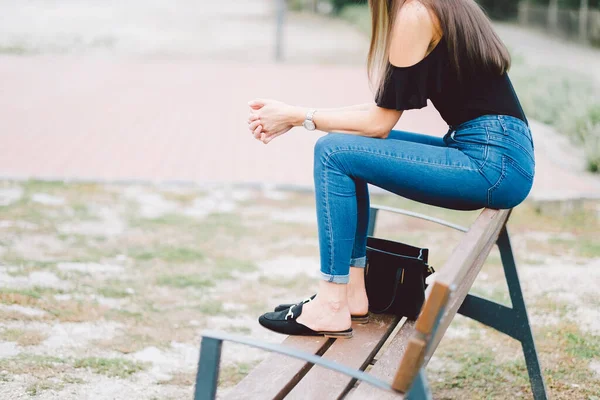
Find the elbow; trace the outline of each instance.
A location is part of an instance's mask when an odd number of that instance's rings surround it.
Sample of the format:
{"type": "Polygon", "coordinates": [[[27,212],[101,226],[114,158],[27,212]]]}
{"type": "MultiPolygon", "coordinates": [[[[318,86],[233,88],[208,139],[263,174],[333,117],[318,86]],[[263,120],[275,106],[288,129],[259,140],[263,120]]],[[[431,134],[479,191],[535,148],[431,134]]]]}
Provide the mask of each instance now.
{"type": "Polygon", "coordinates": [[[376,125],[372,126],[368,133],[370,137],[382,139],[386,139],[389,135],[391,130],[386,126],[381,126],[376,125]]]}
{"type": "Polygon", "coordinates": [[[390,129],[386,129],[381,131],[380,131],[377,137],[381,139],[387,139],[391,131],[390,129]]]}
{"type": "Polygon", "coordinates": [[[385,139],[389,136],[392,129],[398,121],[400,117],[395,111],[387,110],[382,111],[382,109],[376,108],[371,112],[369,120],[368,127],[368,135],[375,138],[385,139]]]}

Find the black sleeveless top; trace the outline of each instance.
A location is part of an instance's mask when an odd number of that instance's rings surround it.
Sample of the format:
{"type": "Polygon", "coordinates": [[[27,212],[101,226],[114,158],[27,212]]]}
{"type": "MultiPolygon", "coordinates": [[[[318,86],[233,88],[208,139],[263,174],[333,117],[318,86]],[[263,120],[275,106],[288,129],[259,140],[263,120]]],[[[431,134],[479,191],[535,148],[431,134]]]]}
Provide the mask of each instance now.
{"type": "Polygon", "coordinates": [[[462,81],[451,66],[446,40],[443,38],[423,60],[416,64],[408,67],[397,67],[390,64],[390,70],[382,90],[376,95],[376,103],[379,107],[398,110],[420,109],[427,105],[427,100],[430,99],[448,125],[455,126],[484,115],[506,115],[518,118],[527,123],[526,117],[507,74],[500,75],[482,71],[475,73],[464,71],[462,81]]]}

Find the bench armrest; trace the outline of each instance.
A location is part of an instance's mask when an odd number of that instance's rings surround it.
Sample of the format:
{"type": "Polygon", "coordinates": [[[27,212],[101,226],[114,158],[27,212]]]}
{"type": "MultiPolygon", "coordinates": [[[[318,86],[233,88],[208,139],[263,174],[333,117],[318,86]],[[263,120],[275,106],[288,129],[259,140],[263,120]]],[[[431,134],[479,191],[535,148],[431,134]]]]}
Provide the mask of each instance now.
{"type": "Polygon", "coordinates": [[[398,214],[409,216],[428,221],[454,229],[459,231],[466,232],[469,230],[468,228],[440,219],[432,217],[422,214],[402,209],[379,205],[373,205],[372,203],[371,208],[373,210],[379,210],[391,212],[398,214]]]}
{"type": "Polygon", "coordinates": [[[226,341],[245,345],[288,356],[294,358],[338,372],[369,384],[386,391],[396,393],[389,384],[378,379],[362,371],[356,370],[315,355],[277,344],[270,343],[221,332],[211,331],[205,331],[202,335],[202,342],[198,373],[196,381],[196,394],[195,399],[207,399],[206,392],[213,393],[216,391],[216,387],[220,357],[220,350],[222,342],[226,341]],[[207,375],[201,378],[201,371],[207,375]],[[202,388],[198,387],[200,382],[204,384],[202,388]],[[218,349],[215,353],[214,349],[218,349]],[[206,382],[210,380],[213,382],[206,382]]]}

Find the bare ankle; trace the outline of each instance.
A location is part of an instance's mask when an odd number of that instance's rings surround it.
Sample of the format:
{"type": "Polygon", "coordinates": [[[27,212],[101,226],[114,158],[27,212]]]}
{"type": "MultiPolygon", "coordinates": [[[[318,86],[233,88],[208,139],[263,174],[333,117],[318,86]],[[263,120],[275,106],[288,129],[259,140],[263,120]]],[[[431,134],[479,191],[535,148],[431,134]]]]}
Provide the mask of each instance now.
{"type": "Polygon", "coordinates": [[[337,312],[335,313],[342,311],[349,306],[346,301],[328,300],[324,302],[324,305],[328,311],[337,312]]]}

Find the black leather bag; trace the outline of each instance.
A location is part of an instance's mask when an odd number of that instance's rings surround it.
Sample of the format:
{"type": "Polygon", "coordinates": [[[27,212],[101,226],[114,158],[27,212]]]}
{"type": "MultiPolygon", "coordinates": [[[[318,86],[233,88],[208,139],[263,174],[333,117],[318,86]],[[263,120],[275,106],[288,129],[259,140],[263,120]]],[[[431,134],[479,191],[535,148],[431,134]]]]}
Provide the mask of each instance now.
{"type": "Polygon", "coordinates": [[[429,250],[412,246],[397,242],[371,237],[367,237],[367,266],[365,270],[366,289],[369,302],[369,310],[374,313],[381,314],[393,314],[413,320],[417,319],[425,299],[426,278],[434,272],[433,268],[428,265],[428,258],[429,250]]]}

